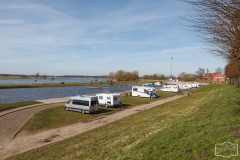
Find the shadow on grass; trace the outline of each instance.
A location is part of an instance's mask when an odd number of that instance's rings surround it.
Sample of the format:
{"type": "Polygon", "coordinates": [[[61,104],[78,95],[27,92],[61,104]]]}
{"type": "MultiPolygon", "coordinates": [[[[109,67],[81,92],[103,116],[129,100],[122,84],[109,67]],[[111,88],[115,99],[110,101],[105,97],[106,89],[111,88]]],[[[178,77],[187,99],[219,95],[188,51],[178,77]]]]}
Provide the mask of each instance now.
{"type": "Polygon", "coordinates": [[[97,114],[100,114],[112,112],[114,111],[114,109],[110,109],[101,107],[100,106],[99,111],[97,114]]]}

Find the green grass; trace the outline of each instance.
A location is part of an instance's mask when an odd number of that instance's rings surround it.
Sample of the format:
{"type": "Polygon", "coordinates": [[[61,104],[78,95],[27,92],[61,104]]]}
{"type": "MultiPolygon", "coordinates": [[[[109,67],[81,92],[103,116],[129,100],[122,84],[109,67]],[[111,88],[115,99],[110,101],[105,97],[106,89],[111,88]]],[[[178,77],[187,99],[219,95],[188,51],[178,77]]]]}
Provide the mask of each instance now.
{"type": "MultiPolygon", "coordinates": [[[[153,108],[124,118],[114,122],[62,141],[29,151],[8,159],[57,159],[115,159],[152,159],[177,159],[222,159],[224,158],[215,156],[215,144],[226,142],[230,142],[240,144],[240,89],[224,84],[214,84],[191,90],[191,95],[153,108]]],[[[239,159],[239,157],[234,157],[230,159],[239,159]]],[[[230,153],[224,152],[225,155],[230,153]]]]}
{"type": "Polygon", "coordinates": [[[24,102],[11,103],[5,104],[0,104],[0,113],[2,111],[9,110],[17,108],[26,106],[36,104],[38,104],[42,102],[32,101],[26,101],[24,102]]]}
{"type": "Polygon", "coordinates": [[[26,132],[33,133],[41,131],[64,126],[79,122],[85,122],[101,116],[107,115],[125,109],[129,108],[142,104],[150,103],[150,102],[176,95],[183,94],[183,92],[178,93],[162,92],[158,92],[158,94],[162,96],[158,98],[141,98],[129,96],[122,96],[121,99],[123,103],[123,108],[121,109],[115,107],[113,108],[106,108],[101,106],[98,114],[83,114],[79,112],[69,111],[65,111],[64,106],[60,106],[48,109],[41,111],[36,114],[23,126],[22,131],[26,132]]]}

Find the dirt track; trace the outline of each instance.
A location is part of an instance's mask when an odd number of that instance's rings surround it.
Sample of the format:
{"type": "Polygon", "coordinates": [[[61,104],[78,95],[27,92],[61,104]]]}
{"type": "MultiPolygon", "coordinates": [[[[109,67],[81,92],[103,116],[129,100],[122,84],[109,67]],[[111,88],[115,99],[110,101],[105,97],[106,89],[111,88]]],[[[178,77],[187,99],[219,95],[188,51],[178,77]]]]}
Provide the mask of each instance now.
{"type": "MultiPolygon", "coordinates": [[[[98,127],[112,122],[128,116],[133,114],[156,106],[182,97],[187,95],[186,94],[180,95],[160,100],[147,104],[142,105],[128,109],[123,109],[122,111],[109,115],[99,117],[92,121],[85,123],[81,122],[59,128],[49,130],[41,132],[34,134],[17,133],[22,126],[36,113],[41,110],[52,107],[54,106],[47,104],[41,106],[34,110],[35,107],[27,110],[18,115],[10,114],[8,115],[14,115],[14,117],[9,117],[5,119],[1,119],[0,118],[1,122],[6,122],[0,124],[0,134],[1,138],[0,151],[0,159],[4,159],[27,151],[36,148],[52,143],[65,139],[90,130],[98,127]],[[10,122],[13,118],[16,122],[10,122]],[[10,128],[7,128],[12,125],[14,125],[10,128]],[[17,120],[19,122],[17,125],[17,120]],[[17,135],[14,137],[15,133],[17,135]],[[12,136],[14,138],[11,140],[12,136]],[[22,116],[27,115],[29,116],[22,116]]],[[[56,102],[58,100],[48,100],[49,103],[56,102]]],[[[58,106],[64,103],[62,102],[58,103],[54,105],[58,106]]],[[[45,103],[47,101],[42,101],[45,103]]]]}

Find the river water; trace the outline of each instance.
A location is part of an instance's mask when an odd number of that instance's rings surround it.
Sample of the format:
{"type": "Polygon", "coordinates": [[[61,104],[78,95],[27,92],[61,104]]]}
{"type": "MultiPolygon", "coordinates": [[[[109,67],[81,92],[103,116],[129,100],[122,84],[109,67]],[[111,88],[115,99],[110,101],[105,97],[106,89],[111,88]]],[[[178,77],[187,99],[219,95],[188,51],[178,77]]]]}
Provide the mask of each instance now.
{"type": "Polygon", "coordinates": [[[59,87],[55,87],[35,88],[24,88],[4,89],[0,89],[0,104],[4,104],[9,103],[26,101],[35,100],[46,99],[53,98],[68,97],[72,96],[89,94],[106,93],[106,92],[113,93],[118,91],[122,91],[131,90],[132,86],[128,85],[118,85],[114,86],[107,86],[102,88],[102,91],[98,88],[90,88],[87,86],[79,86],[59,87]]]}
{"type": "Polygon", "coordinates": [[[0,84],[24,84],[41,83],[52,83],[69,82],[89,82],[97,80],[99,83],[100,79],[102,82],[106,82],[106,79],[102,78],[72,78],[48,78],[44,79],[40,78],[22,78],[20,79],[0,79],[0,84]]]}

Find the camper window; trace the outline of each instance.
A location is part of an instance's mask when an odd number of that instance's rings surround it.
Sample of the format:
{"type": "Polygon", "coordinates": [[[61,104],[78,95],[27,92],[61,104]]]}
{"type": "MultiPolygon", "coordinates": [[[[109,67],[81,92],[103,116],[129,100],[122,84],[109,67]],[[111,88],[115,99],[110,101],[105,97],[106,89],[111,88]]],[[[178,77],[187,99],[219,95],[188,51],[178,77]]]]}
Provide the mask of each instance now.
{"type": "Polygon", "coordinates": [[[114,97],[114,101],[117,101],[117,97],[114,97]]]}
{"type": "Polygon", "coordinates": [[[112,98],[108,97],[106,98],[109,100],[112,98]]]}
{"type": "Polygon", "coordinates": [[[133,88],[133,91],[138,91],[138,89],[137,88],[133,88]]]}
{"type": "Polygon", "coordinates": [[[103,96],[99,96],[99,99],[103,99],[103,96]]]}
{"type": "Polygon", "coordinates": [[[149,93],[149,91],[145,89],[144,88],[144,93],[150,94],[149,93]]]}
{"type": "Polygon", "coordinates": [[[73,100],[72,104],[81,105],[89,106],[89,101],[79,100],[73,100]]]}

